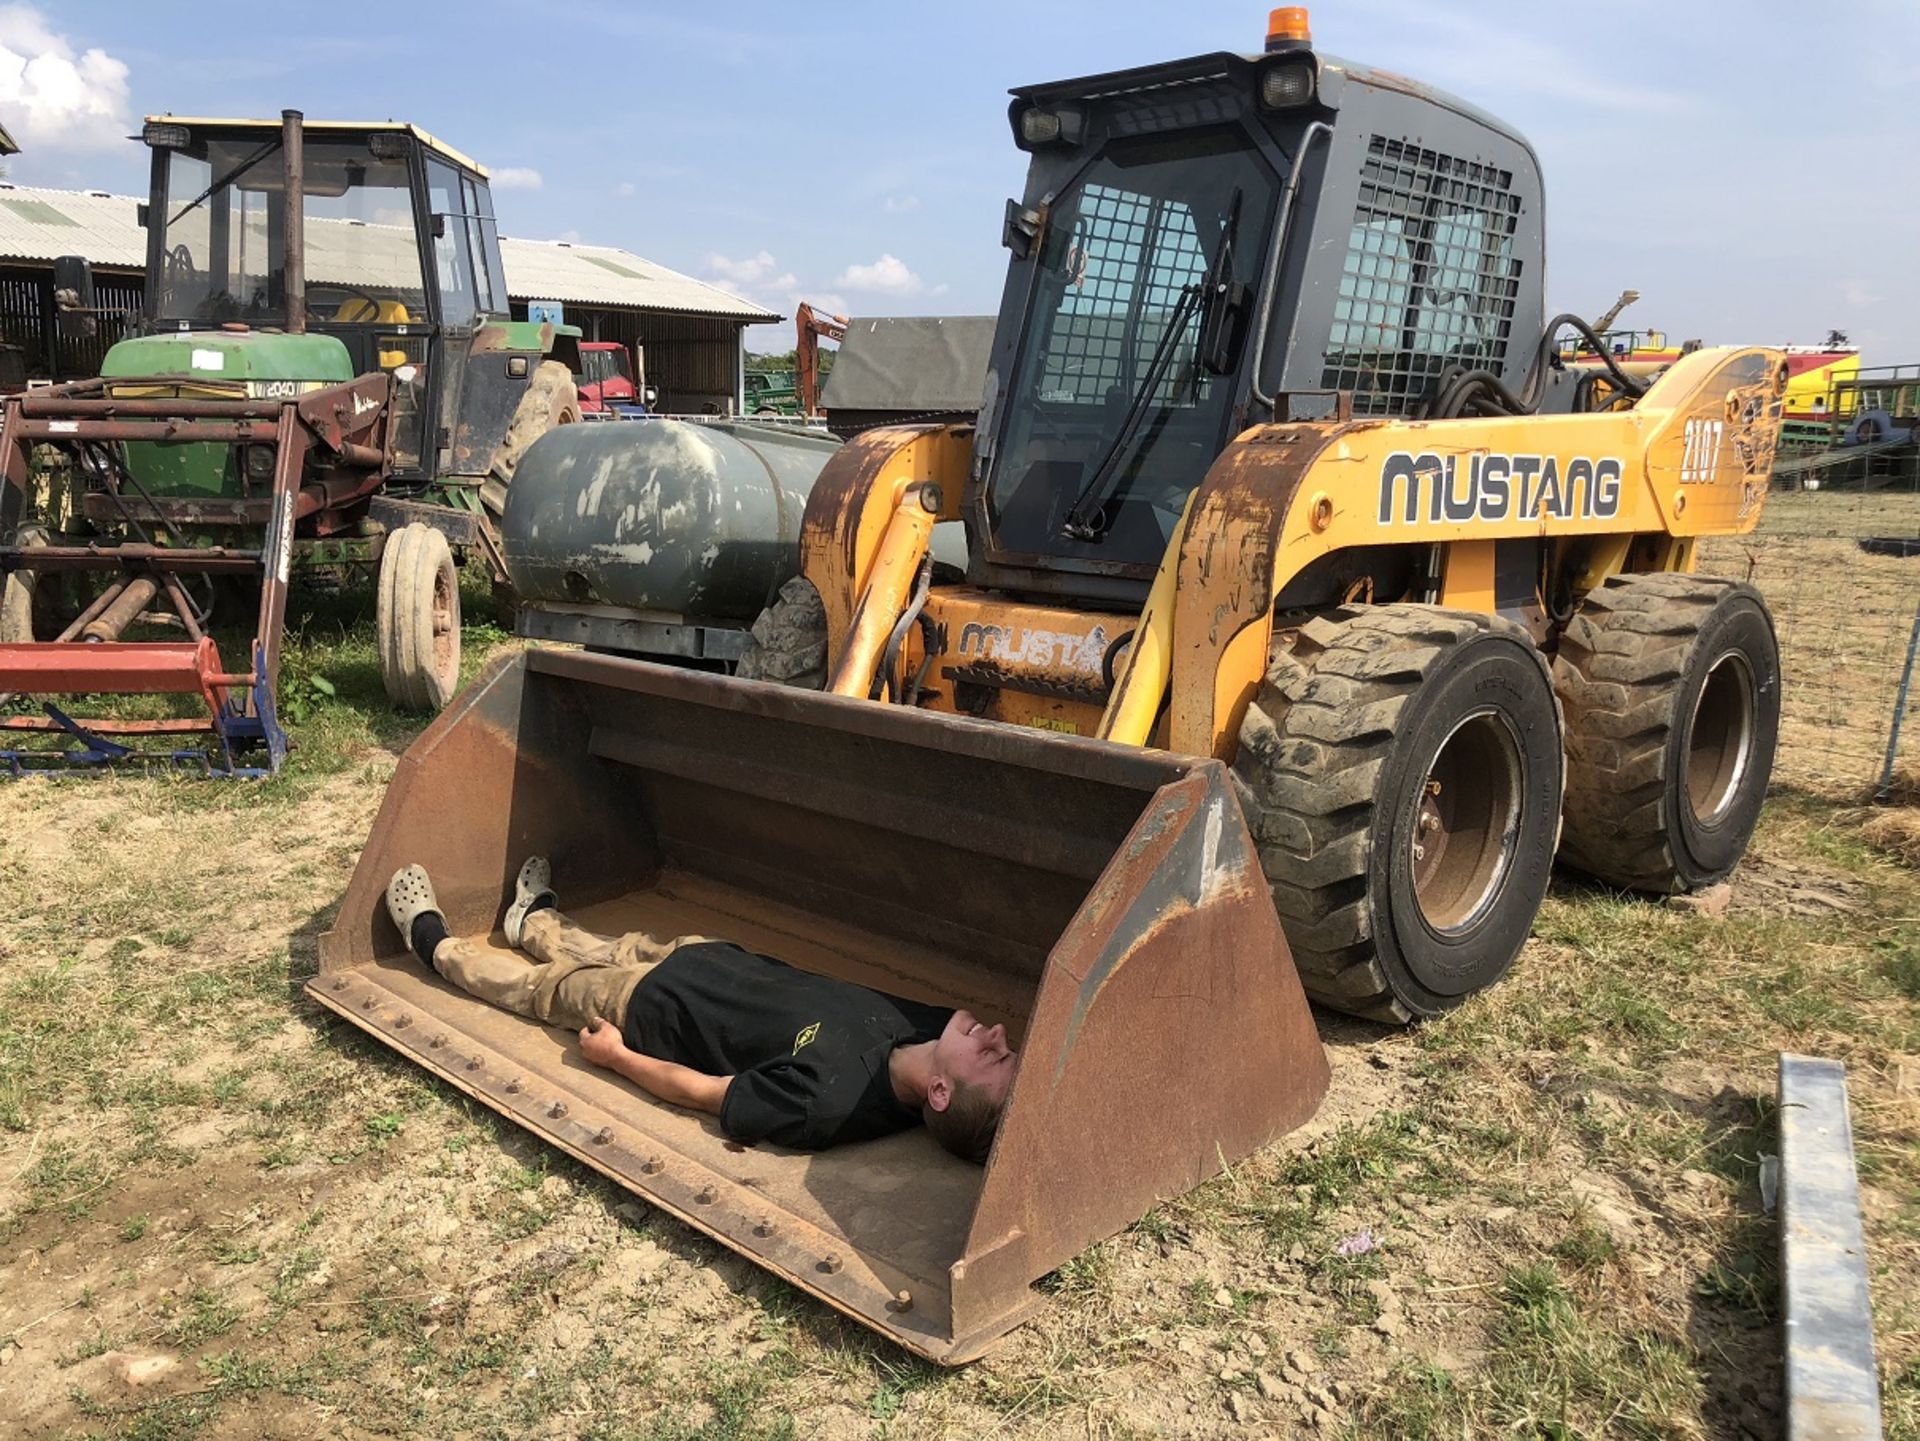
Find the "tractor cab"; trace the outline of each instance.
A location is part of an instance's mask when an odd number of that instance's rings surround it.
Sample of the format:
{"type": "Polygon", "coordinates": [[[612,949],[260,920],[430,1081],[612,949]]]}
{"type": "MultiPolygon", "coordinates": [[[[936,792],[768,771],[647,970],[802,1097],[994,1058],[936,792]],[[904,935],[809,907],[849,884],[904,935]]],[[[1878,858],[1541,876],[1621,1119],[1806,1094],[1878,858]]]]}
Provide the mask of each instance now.
{"type": "Polygon", "coordinates": [[[574,378],[583,415],[595,415],[610,418],[633,414],[645,414],[658,396],[655,390],[636,378],[631,352],[621,343],[608,341],[582,341],[579,346],[580,368],[574,378]]]}
{"type": "Polygon", "coordinates": [[[147,345],[117,359],[139,370],[183,368],[221,393],[237,385],[259,398],[378,371],[391,378],[391,480],[402,485],[489,469],[480,441],[486,431],[504,432],[533,364],[548,353],[574,370],[577,331],[512,322],[486,169],[410,123],[300,122],[293,156],[283,120],[196,119],[162,116],[147,120],[142,137],[153,153],[148,230],[147,345]],[[210,333],[186,347],[151,342],[210,333]],[[475,370],[501,369],[500,386],[475,370]]]}

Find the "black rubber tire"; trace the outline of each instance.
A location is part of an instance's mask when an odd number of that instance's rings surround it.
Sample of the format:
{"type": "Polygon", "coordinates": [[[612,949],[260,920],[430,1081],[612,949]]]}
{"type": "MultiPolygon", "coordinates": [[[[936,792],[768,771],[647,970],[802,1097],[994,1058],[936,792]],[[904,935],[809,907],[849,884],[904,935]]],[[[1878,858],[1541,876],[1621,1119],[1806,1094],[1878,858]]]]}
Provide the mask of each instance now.
{"type": "Polygon", "coordinates": [[[1568,788],[1562,860],[1611,885],[1659,894],[1700,888],[1727,876],[1745,853],[1763,802],[1779,735],[1780,659],[1772,619],[1755,589],[1734,581],[1662,572],[1612,578],[1588,594],[1560,641],[1553,672],[1568,726],[1568,788]]]}
{"type": "Polygon", "coordinates": [[[571,373],[563,363],[548,360],[540,362],[529,379],[528,388],[519,401],[481,489],[483,503],[498,517],[504,513],[506,490],[519,463],[528,449],[541,437],[558,426],[581,422],[581,413],[577,390],[571,373]]]}
{"type": "Polygon", "coordinates": [[[803,576],[794,576],[783,585],[775,601],[758,616],[751,630],[753,640],[735,669],[738,677],[818,690],[826,685],[827,622],[822,601],[814,585],[803,576]]]}
{"type": "MultiPolygon", "coordinates": [[[[1550,879],[1563,788],[1564,764],[1559,715],[1546,662],[1523,629],[1496,617],[1412,604],[1343,607],[1275,643],[1266,679],[1246,712],[1232,769],[1296,966],[1312,1000],[1351,1014],[1396,1024],[1445,1012],[1504,976],[1526,940],[1550,879]],[[1506,812],[1478,899],[1451,928],[1429,922],[1415,883],[1413,848],[1434,762],[1467,727],[1511,740],[1506,782],[1496,791],[1506,812]]],[[[1455,794],[1473,806],[1475,791],[1455,780],[1455,794]]]]}
{"type": "Polygon", "coordinates": [[[405,709],[433,712],[443,709],[458,689],[461,642],[460,588],[449,544],[441,532],[423,524],[409,524],[388,537],[381,557],[376,596],[376,638],[385,692],[395,704],[405,709]]]}

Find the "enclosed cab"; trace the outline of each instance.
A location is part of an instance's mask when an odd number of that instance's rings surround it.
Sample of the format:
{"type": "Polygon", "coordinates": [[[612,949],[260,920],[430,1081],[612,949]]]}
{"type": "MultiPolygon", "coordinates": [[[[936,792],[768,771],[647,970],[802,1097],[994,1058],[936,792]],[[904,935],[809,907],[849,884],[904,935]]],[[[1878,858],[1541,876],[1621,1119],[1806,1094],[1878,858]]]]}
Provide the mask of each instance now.
{"type": "MultiPolygon", "coordinates": [[[[544,377],[549,389],[577,369],[577,329],[512,321],[487,173],[478,163],[412,124],[301,121],[298,216],[285,202],[288,169],[282,121],[161,118],[148,120],[142,136],[153,152],[148,228],[147,336],[115,347],[104,368],[108,376],[188,372],[212,394],[286,395],[305,385],[382,370],[392,378],[391,480],[410,490],[440,479],[508,470],[529,437],[501,461],[513,420],[542,360],[551,358],[565,375],[544,377]],[[291,348],[260,333],[316,337],[291,348]]],[[[576,404],[558,395],[550,412],[576,404]]]]}
{"type": "Polygon", "coordinates": [[[1292,415],[1328,414],[1343,393],[1357,416],[1411,415],[1449,364],[1473,364],[1517,386],[1542,327],[1543,207],[1539,166],[1529,143],[1502,122],[1440,90],[1282,42],[1265,55],[1212,54],[1177,63],[1022,88],[1009,109],[1015,143],[1031,157],[1024,196],[1009,204],[1003,239],[1012,252],[975,448],[969,514],[975,584],[1139,606],[1190,492],[1231,438],[1287,397],[1292,415]]]}

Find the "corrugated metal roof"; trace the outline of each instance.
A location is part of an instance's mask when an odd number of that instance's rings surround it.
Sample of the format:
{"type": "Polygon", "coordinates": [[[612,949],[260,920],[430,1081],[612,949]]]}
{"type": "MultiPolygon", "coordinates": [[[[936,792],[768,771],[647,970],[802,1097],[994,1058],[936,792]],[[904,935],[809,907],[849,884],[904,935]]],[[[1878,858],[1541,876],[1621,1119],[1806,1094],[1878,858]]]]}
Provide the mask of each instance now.
{"type": "Polygon", "coordinates": [[[136,200],[106,193],[23,187],[0,184],[0,257],[45,260],[68,254],[85,254],[95,265],[145,268],[146,232],[136,222],[136,200]]]}
{"type": "MultiPolygon", "coordinates": [[[[737,319],[749,324],[776,321],[783,317],[725,291],[615,247],[501,237],[501,251],[510,296],[516,300],[545,300],[737,319]]],[[[145,269],[146,231],[137,222],[137,199],[127,196],[0,184],[0,258],[48,261],[65,254],[84,254],[95,266],[145,269]]],[[[308,226],[308,270],[310,280],[363,284],[414,266],[409,235],[403,228],[315,219],[308,226]]]]}
{"type": "Polygon", "coordinates": [[[752,323],[776,322],[784,317],[711,285],[649,261],[620,248],[576,243],[519,239],[502,236],[502,255],[510,293],[517,299],[549,299],[590,304],[604,304],[742,319],[752,323]]]}
{"type": "Polygon", "coordinates": [[[821,401],[823,410],[973,411],[981,404],[996,322],[995,316],[853,318],[849,323],[825,385],[821,401]]]}

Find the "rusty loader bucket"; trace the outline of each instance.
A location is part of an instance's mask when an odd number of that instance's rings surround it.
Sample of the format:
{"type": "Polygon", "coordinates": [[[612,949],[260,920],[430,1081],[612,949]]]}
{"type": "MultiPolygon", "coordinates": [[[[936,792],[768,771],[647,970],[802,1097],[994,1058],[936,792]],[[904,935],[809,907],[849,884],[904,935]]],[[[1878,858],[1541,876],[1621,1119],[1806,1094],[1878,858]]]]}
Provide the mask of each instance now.
{"type": "Polygon", "coordinates": [[[1328,1067],[1227,773],[1219,763],[586,654],[535,650],[501,663],[457,699],[402,759],[309,988],[324,1005],[592,1168],[918,1354],[946,1364],[969,1360],[1043,1303],[1030,1284],[1085,1248],[1311,1117],[1327,1087],[1328,1067]],[[525,854],[550,855],[565,910],[598,931],[719,935],[808,969],[1006,1022],[1023,1054],[992,1155],[984,1169],[946,1155],[922,1129],[814,1155],[729,1143],[711,1119],[667,1106],[581,1059],[574,1035],[493,1008],[452,988],[408,955],[381,902],[385,880],[403,863],[427,865],[456,935],[492,933],[525,854]]]}

